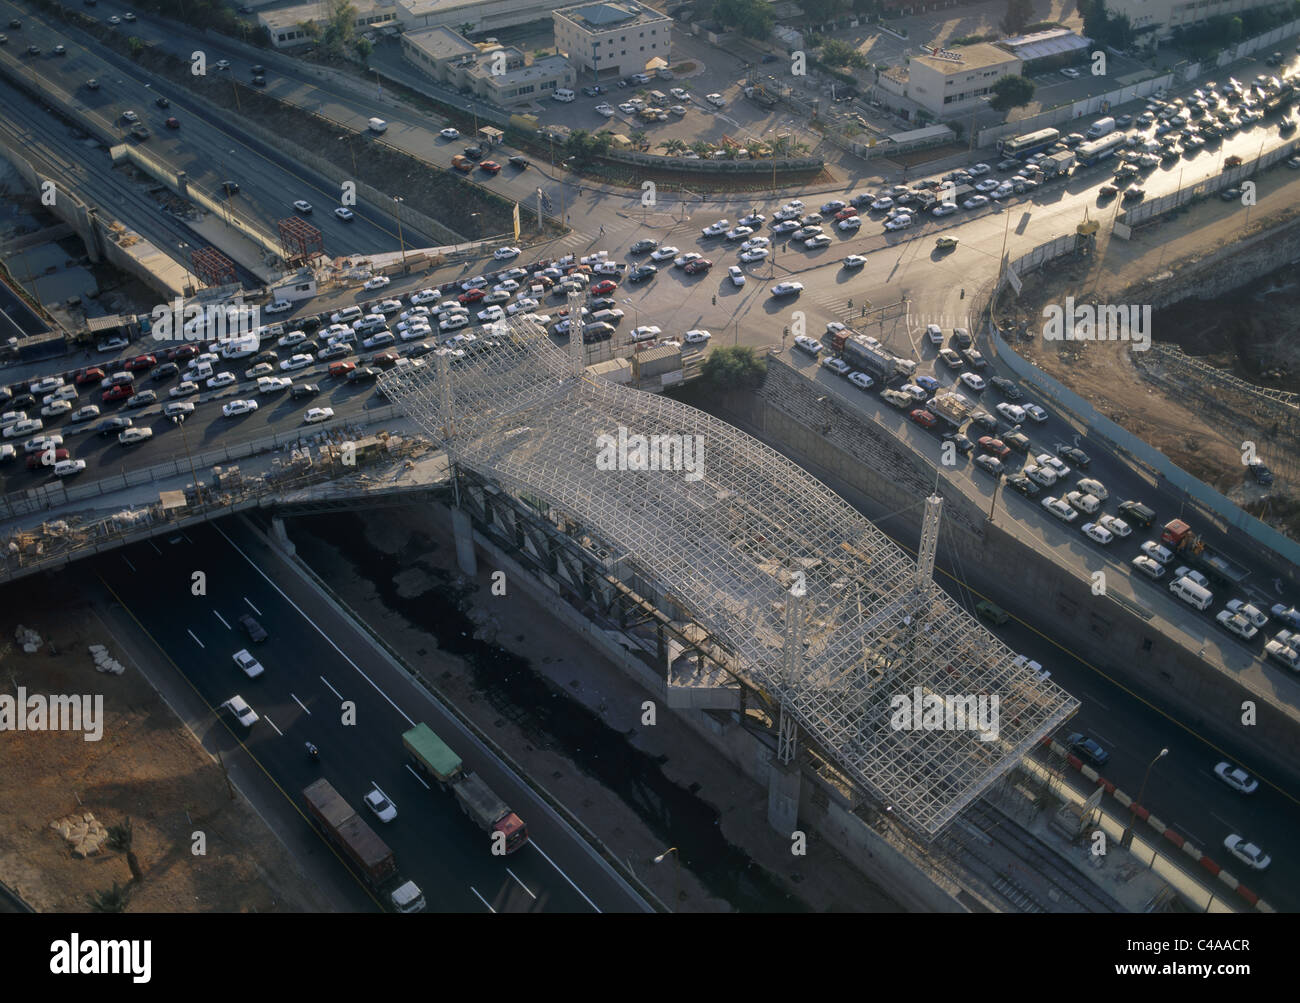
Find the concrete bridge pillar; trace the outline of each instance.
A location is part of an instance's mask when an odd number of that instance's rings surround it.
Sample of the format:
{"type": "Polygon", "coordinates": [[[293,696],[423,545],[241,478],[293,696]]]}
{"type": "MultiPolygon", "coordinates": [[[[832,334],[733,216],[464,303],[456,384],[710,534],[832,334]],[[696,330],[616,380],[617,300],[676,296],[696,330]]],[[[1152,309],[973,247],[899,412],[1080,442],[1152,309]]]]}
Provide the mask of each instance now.
{"type": "Polygon", "coordinates": [[[178,195],[183,198],[188,198],[188,176],[186,171],[179,171],[176,173],[177,189],[178,195]]]}
{"type": "Polygon", "coordinates": [[[801,775],[797,762],[782,763],[774,754],[769,764],[768,795],[768,820],[773,829],[788,839],[798,827],[798,813],[801,783],[801,775]]]}
{"type": "Polygon", "coordinates": [[[454,506],[451,510],[453,532],[456,545],[458,567],[466,576],[473,578],[477,576],[477,564],[474,546],[472,522],[469,514],[460,508],[454,506]]]}
{"type": "Polygon", "coordinates": [[[290,557],[296,553],[296,549],[287,535],[282,518],[273,516],[271,523],[271,537],[275,545],[290,557]]]}

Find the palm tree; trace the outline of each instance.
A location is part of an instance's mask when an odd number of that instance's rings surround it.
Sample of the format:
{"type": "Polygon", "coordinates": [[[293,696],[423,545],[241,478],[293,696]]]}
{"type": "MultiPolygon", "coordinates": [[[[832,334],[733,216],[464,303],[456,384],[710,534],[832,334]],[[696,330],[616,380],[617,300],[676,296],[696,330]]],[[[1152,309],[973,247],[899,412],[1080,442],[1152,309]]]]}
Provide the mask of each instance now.
{"type": "Polygon", "coordinates": [[[713,147],[707,141],[699,140],[690,145],[690,149],[701,157],[706,157],[712,151],[713,147]]]}
{"type": "Polygon", "coordinates": [[[674,138],[659,143],[659,148],[663,149],[668,156],[676,156],[688,149],[685,143],[679,139],[674,138]]]}
{"type": "Polygon", "coordinates": [[[635,130],[630,134],[629,138],[633,145],[639,149],[649,148],[647,143],[648,134],[642,130],[635,130]]]}

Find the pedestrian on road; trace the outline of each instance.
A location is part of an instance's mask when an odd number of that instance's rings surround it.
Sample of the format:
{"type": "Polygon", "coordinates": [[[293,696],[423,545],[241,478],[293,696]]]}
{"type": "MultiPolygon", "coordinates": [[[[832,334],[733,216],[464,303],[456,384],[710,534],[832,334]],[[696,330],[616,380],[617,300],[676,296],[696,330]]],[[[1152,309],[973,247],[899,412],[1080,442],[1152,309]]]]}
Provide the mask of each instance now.
{"type": "Polygon", "coordinates": [[[602,225],[600,229],[600,235],[603,236],[605,235],[605,227],[602,225]]]}

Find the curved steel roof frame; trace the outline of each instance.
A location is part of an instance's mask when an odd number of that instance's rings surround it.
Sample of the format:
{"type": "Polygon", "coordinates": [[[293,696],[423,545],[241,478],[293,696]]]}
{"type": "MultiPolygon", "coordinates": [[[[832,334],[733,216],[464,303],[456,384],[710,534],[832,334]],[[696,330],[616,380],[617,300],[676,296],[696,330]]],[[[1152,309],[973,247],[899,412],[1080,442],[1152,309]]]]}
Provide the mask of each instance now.
{"type": "Polygon", "coordinates": [[[670,399],[613,384],[584,373],[533,318],[515,318],[463,347],[464,357],[430,356],[431,365],[393,369],[380,378],[380,390],[460,463],[513,492],[529,494],[561,509],[634,561],[734,654],[747,681],[780,700],[848,776],[872,791],[915,831],[932,836],[1076,710],[1077,700],[1025,667],[1021,659],[929,581],[918,581],[916,563],[828,487],[771,448],[716,418],[670,399]],[[786,602],[800,572],[806,589],[802,624],[803,652],[796,678],[784,678],[783,645],[786,602]],[[981,697],[997,708],[992,727],[950,727],[959,702],[981,697]],[[665,436],[650,453],[679,469],[638,469],[637,436],[665,436]],[[610,445],[628,444],[624,469],[609,469],[610,445]],[[927,717],[901,712],[906,700],[930,706],[927,717]]]}

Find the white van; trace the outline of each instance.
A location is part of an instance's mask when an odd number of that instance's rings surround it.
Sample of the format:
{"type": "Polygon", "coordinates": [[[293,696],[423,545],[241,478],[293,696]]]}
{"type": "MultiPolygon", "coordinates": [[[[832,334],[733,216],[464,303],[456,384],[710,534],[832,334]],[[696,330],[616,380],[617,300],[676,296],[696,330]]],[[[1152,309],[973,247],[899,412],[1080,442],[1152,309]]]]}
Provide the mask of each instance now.
{"type": "Polygon", "coordinates": [[[574,101],[576,96],[573,90],[565,88],[559,88],[554,92],[552,96],[554,100],[566,103],[574,101]]]}
{"type": "Polygon", "coordinates": [[[349,323],[361,317],[364,313],[359,306],[353,305],[344,308],[331,316],[331,322],[336,323],[349,323]]]}
{"type": "Polygon", "coordinates": [[[214,375],[211,361],[195,361],[190,366],[182,375],[184,380],[197,381],[205,380],[210,378],[214,375]]]}
{"type": "Polygon", "coordinates": [[[1186,577],[1181,577],[1172,582],[1169,587],[1172,593],[1197,610],[1204,610],[1212,604],[1214,597],[1210,591],[1186,577]]]}
{"type": "Polygon", "coordinates": [[[368,119],[368,128],[375,133],[381,133],[385,132],[387,128],[387,124],[385,120],[375,117],[368,119]]]}

